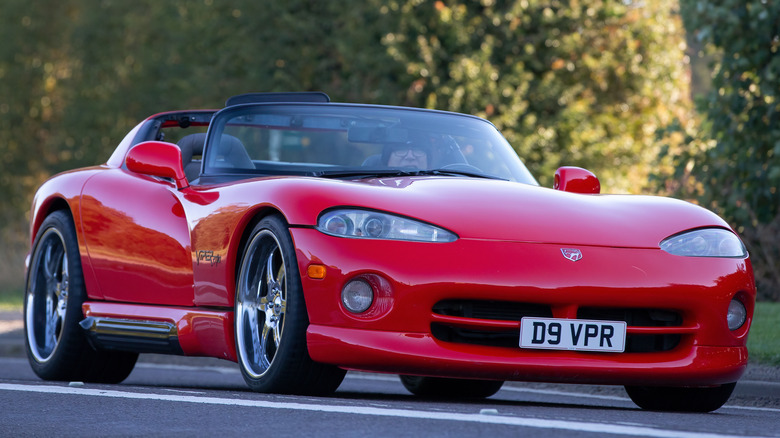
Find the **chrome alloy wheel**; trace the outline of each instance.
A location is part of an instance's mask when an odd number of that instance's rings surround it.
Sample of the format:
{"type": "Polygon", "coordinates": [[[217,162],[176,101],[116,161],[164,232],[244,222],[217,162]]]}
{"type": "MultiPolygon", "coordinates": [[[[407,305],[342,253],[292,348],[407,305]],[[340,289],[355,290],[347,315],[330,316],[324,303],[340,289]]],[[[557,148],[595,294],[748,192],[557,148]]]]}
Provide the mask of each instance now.
{"type": "Polygon", "coordinates": [[[237,344],[242,367],[249,376],[256,378],[263,376],[270,367],[279,348],[283,336],[285,317],[287,310],[287,293],[286,270],[282,249],[276,237],[271,231],[263,230],[254,236],[246,252],[248,257],[242,265],[236,307],[236,326],[237,344]]]}
{"type": "Polygon", "coordinates": [[[30,350],[35,360],[41,363],[48,361],[52,356],[59,345],[64,328],[69,290],[69,279],[68,258],[66,252],[65,241],[61,233],[55,228],[49,228],[40,239],[33,256],[26,295],[26,335],[28,339],[30,350]]]}

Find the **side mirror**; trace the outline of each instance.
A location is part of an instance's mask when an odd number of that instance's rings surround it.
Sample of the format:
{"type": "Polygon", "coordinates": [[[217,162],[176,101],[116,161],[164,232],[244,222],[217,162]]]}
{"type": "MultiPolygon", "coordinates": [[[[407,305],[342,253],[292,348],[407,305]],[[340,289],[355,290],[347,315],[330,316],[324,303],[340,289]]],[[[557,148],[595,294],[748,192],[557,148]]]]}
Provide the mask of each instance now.
{"type": "Polygon", "coordinates": [[[592,194],[600,194],[600,183],[597,177],[591,172],[583,168],[568,166],[557,168],[554,179],[554,189],[573,193],[592,194]]]}
{"type": "Polygon", "coordinates": [[[128,170],[142,174],[165,178],[169,178],[174,179],[177,189],[182,189],[190,186],[185,175],[182,163],[181,150],[175,144],[159,141],[146,141],[135,146],[128,152],[125,162],[128,170]]]}

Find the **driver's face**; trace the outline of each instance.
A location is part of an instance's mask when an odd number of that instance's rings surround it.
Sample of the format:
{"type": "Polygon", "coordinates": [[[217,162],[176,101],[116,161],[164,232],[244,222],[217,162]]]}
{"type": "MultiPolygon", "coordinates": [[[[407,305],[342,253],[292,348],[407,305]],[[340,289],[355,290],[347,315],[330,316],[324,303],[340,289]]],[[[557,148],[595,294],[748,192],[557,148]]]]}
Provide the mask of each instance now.
{"type": "Polygon", "coordinates": [[[427,160],[427,153],[422,149],[410,146],[406,146],[394,150],[390,155],[388,162],[388,166],[395,167],[415,167],[419,169],[425,169],[428,167],[427,160]]]}

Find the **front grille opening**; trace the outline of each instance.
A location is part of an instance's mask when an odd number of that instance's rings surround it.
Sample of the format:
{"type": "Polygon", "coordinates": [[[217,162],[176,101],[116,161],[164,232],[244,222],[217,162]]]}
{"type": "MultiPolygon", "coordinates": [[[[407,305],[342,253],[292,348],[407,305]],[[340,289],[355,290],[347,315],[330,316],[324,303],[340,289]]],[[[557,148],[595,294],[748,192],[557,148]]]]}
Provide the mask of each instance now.
{"type": "Polygon", "coordinates": [[[499,331],[494,331],[467,329],[449,326],[437,323],[431,323],[431,329],[432,335],[437,339],[444,342],[488,346],[514,348],[519,348],[519,326],[517,330],[499,331]]]}
{"type": "MultiPolygon", "coordinates": [[[[519,321],[524,317],[553,318],[551,307],[543,304],[482,300],[443,300],[433,307],[434,314],[467,318],[507,321],[519,321]]],[[[678,327],[683,325],[682,317],[678,312],[660,309],[626,308],[585,307],[578,309],[577,319],[612,321],[625,321],[629,327],[678,327]]],[[[519,324],[517,330],[500,330],[456,327],[442,323],[432,323],[431,328],[432,335],[437,339],[444,342],[511,348],[519,348],[519,324]]],[[[626,353],[645,353],[671,351],[680,344],[681,334],[660,334],[656,335],[628,334],[626,340],[626,353]]]]}
{"type": "Polygon", "coordinates": [[[577,311],[577,318],[582,319],[612,321],[622,321],[626,322],[628,326],[639,327],[676,327],[681,326],[683,322],[682,317],[678,312],[658,309],[628,308],[609,308],[583,307],[577,311]]]}
{"type": "MultiPolygon", "coordinates": [[[[460,328],[438,323],[431,323],[431,330],[433,337],[440,341],[454,343],[519,349],[519,330],[509,330],[495,331],[460,328]]],[[[670,351],[678,346],[682,336],[677,334],[663,335],[644,335],[628,334],[626,340],[625,353],[648,353],[670,351]]]]}
{"type": "Polygon", "coordinates": [[[626,352],[637,353],[642,353],[663,352],[672,350],[678,346],[682,336],[677,334],[663,335],[635,335],[627,335],[626,340],[626,352]]]}
{"type": "Polygon", "coordinates": [[[552,317],[552,309],[547,305],[532,303],[523,303],[499,301],[479,300],[443,300],[434,305],[433,312],[440,315],[461,317],[479,319],[484,319],[506,321],[519,321],[524,317],[533,317],[548,318],[552,317]]]}

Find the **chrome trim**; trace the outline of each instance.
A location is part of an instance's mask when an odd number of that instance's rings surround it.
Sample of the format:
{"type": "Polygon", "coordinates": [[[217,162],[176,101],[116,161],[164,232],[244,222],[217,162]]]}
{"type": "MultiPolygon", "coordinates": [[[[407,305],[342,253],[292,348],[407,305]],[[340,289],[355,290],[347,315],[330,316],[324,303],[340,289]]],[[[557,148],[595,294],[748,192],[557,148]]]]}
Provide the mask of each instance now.
{"type": "Polygon", "coordinates": [[[182,353],[181,347],[179,343],[177,327],[172,323],[163,321],[136,320],[115,318],[97,317],[90,316],[81,321],[80,325],[87,333],[89,340],[96,349],[111,349],[140,352],[182,353]]]}

